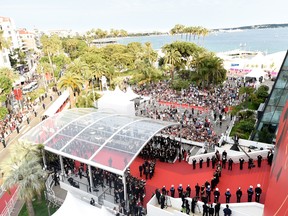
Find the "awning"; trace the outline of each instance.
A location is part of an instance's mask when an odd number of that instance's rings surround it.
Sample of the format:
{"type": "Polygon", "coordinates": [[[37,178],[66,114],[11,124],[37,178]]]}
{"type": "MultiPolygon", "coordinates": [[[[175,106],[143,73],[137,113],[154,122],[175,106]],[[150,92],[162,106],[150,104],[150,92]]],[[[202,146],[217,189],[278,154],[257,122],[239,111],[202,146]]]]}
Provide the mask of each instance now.
{"type": "Polygon", "coordinates": [[[49,117],[54,115],[57,111],[63,104],[67,99],[69,96],[69,91],[67,90],[63,92],[51,106],[45,111],[43,115],[49,116],[49,117]]]}

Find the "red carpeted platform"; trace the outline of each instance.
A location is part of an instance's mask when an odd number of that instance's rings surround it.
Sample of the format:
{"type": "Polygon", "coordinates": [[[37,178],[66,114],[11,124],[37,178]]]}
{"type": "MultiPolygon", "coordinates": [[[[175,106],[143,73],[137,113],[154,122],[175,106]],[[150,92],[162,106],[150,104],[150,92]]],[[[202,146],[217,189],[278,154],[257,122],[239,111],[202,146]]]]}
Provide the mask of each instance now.
{"type": "MultiPolygon", "coordinates": [[[[214,171],[211,167],[211,163],[208,169],[206,163],[203,163],[203,167],[201,170],[198,163],[195,170],[186,162],[182,161],[181,163],[177,161],[173,164],[165,163],[157,161],[154,178],[146,180],[146,190],[145,205],[150,199],[156,188],[162,188],[164,184],[168,190],[172,184],[177,188],[179,184],[182,184],[185,190],[188,183],[192,189],[191,196],[195,196],[195,189],[194,187],[198,182],[201,186],[206,180],[210,181],[213,175],[214,171]]],[[[228,164],[226,169],[223,169],[219,184],[217,186],[221,194],[220,197],[220,202],[225,203],[225,198],[224,194],[227,188],[229,188],[232,195],[230,202],[236,202],[236,190],[241,187],[243,194],[241,202],[247,202],[247,190],[251,184],[255,188],[257,184],[261,184],[263,192],[260,199],[260,203],[264,203],[269,180],[270,168],[271,168],[264,159],[261,168],[255,167],[249,170],[246,162],[243,170],[239,170],[239,164],[233,164],[233,170],[228,172],[228,164]]],[[[144,162],[139,156],[132,164],[130,168],[132,175],[140,179],[138,166],[144,162]]],[[[179,193],[175,192],[177,198],[179,193]]],[[[256,199],[253,196],[253,201],[256,199]]]]}
{"type": "Polygon", "coordinates": [[[0,215],[6,206],[6,202],[7,204],[12,197],[16,190],[16,187],[10,190],[10,194],[7,190],[0,198],[0,215]]]}

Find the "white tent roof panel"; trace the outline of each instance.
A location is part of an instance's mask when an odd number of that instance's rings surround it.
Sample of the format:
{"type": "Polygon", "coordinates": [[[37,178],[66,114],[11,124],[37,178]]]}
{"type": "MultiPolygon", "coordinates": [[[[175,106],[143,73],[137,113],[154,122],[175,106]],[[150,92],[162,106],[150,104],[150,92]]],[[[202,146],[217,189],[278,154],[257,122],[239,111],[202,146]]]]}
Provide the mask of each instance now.
{"type": "Polygon", "coordinates": [[[116,215],[111,212],[110,212],[103,206],[100,208],[93,206],[86,202],[79,199],[73,195],[69,192],[68,191],[66,198],[64,202],[61,206],[53,215],[54,216],[64,216],[62,215],[77,216],[81,215],[90,216],[100,215],[103,216],[111,216],[116,215]]]}
{"type": "Polygon", "coordinates": [[[45,111],[43,115],[49,116],[49,117],[54,115],[57,111],[67,99],[69,96],[69,91],[67,90],[65,91],[64,91],[50,107],[45,111]]]}

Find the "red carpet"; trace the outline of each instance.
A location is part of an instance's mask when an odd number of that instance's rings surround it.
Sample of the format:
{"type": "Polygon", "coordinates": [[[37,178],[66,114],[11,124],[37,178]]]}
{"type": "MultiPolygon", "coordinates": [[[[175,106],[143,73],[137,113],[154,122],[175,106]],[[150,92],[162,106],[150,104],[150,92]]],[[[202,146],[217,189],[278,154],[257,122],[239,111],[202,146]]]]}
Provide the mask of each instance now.
{"type": "Polygon", "coordinates": [[[10,190],[10,195],[7,190],[5,193],[1,196],[3,197],[0,197],[0,215],[6,206],[6,202],[7,204],[12,197],[15,192],[16,188],[16,187],[10,190]]]}
{"type": "MultiPolygon", "coordinates": [[[[182,184],[185,191],[187,185],[189,184],[192,189],[191,196],[195,196],[195,189],[194,187],[198,182],[200,186],[207,180],[210,182],[214,171],[211,167],[211,162],[209,168],[206,167],[206,163],[203,163],[203,168],[199,169],[199,163],[194,171],[191,165],[183,161],[180,164],[177,160],[175,164],[164,163],[157,160],[154,177],[150,180],[146,180],[146,196],[144,201],[145,206],[157,188],[162,188],[164,184],[168,190],[173,183],[176,189],[180,183],[182,184]]],[[[257,184],[260,184],[263,191],[260,199],[260,203],[264,203],[269,180],[270,168],[266,160],[263,160],[261,168],[256,167],[249,170],[246,162],[243,170],[239,170],[239,164],[233,164],[233,171],[228,171],[228,169],[223,169],[219,184],[217,186],[221,194],[220,197],[220,202],[225,203],[225,198],[224,194],[229,187],[232,195],[230,201],[231,203],[236,202],[236,190],[241,187],[243,194],[241,202],[247,202],[247,190],[251,184],[255,188],[257,184]]],[[[144,162],[139,156],[132,164],[130,168],[132,175],[140,179],[138,166],[144,162]]],[[[174,196],[178,197],[178,193],[176,191],[174,196]]],[[[256,199],[253,195],[253,201],[256,199]]]]}

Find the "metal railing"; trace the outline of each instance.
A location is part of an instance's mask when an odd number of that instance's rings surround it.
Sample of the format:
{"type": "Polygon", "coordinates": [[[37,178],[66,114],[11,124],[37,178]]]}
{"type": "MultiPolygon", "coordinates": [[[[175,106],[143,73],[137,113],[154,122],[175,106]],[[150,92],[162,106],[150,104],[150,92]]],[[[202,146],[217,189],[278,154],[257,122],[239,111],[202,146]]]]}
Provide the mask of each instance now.
{"type": "Polygon", "coordinates": [[[49,193],[45,191],[44,193],[45,195],[46,200],[47,200],[55,206],[60,207],[64,202],[65,201],[60,198],[56,197],[56,196],[49,193]]]}
{"type": "Polygon", "coordinates": [[[48,193],[49,193],[53,196],[55,196],[55,194],[53,190],[54,183],[52,175],[50,174],[47,179],[45,183],[46,188],[48,193]]]}
{"type": "Polygon", "coordinates": [[[0,215],[1,216],[10,216],[14,209],[15,205],[17,201],[18,191],[18,186],[16,190],[14,193],[11,198],[7,203],[6,201],[6,205],[5,207],[0,215]]]}

